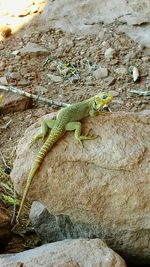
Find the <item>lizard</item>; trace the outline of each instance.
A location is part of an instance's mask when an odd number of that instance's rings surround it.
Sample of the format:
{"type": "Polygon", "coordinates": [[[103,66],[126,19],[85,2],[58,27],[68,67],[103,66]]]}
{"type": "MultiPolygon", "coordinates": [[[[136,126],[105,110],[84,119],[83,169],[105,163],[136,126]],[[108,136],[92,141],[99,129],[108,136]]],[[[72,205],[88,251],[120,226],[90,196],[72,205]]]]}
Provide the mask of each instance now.
{"type": "Polygon", "coordinates": [[[56,119],[48,119],[44,120],[41,124],[41,132],[36,135],[32,140],[31,145],[32,145],[39,139],[43,139],[48,135],[47,139],[41,147],[35,158],[28,176],[18,212],[16,217],[16,221],[18,222],[28,191],[33,178],[35,174],[41,165],[44,158],[58,140],[68,131],[74,131],[74,135],[76,140],[82,145],[82,141],[88,139],[94,139],[95,137],[87,134],[82,136],[81,131],[82,125],[80,121],[86,117],[92,117],[96,116],[100,113],[100,109],[112,101],[112,95],[108,93],[102,92],[104,93],[99,93],[95,96],[77,103],[71,105],[61,109],[57,114],[56,119]]]}

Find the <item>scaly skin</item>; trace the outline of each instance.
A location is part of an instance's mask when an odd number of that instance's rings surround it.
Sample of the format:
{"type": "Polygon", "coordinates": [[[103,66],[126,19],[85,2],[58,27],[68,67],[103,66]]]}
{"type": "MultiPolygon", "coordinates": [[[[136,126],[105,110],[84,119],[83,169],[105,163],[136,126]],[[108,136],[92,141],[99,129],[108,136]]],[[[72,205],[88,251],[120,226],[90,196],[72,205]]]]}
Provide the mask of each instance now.
{"type": "Polygon", "coordinates": [[[50,128],[51,130],[47,139],[39,151],[36,157],[29,174],[23,194],[23,195],[19,209],[16,219],[18,221],[20,215],[22,210],[23,205],[29,189],[30,185],[35,174],[39,168],[44,158],[58,140],[64,135],[66,131],[75,131],[75,137],[82,145],[82,140],[89,139],[94,139],[95,137],[87,135],[81,135],[81,124],[80,120],[86,117],[91,116],[95,116],[99,114],[99,110],[105,105],[106,105],[112,101],[112,96],[107,93],[99,93],[99,94],[84,101],[76,103],[64,108],[59,111],[55,120],[50,120],[48,119],[42,122],[42,132],[34,138],[32,143],[34,143],[37,139],[46,137],[50,128]]]}

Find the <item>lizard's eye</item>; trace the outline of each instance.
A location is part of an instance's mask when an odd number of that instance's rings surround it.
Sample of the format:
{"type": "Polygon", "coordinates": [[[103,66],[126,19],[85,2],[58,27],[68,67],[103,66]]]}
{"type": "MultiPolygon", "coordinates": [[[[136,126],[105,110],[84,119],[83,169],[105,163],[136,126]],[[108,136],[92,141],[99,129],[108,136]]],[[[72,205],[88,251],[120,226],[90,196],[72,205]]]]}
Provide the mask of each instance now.
{"type": "Polygon", "coordinates": [[[104,95],[103,94],[102,99],[106,99],[107,97],[107,95],[104,95]]]}

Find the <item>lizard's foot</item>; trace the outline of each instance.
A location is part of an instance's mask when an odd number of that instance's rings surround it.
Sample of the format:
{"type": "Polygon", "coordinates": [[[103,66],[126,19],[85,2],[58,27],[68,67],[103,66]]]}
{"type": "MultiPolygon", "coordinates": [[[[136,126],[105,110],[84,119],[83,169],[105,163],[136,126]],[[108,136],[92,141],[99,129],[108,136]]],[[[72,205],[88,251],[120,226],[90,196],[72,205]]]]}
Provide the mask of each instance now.
{"type": "Polygon", "coordinates": [[[83,147],[83,145],[82,141],[85,140],[92,140],[97,138],[99,136],[95,135],[90,135],[89,132],[84,135],[80,135],[78,139],[77,139],[82,147],[83,147]]]}
{"type": "Polygon", "coordinates": [[[29,147],[31,148],[35,142],[39,139],[43,139],[44,141],[44,138],[43,133],[41,133],[37,135],[33,138],[29,147]]]}

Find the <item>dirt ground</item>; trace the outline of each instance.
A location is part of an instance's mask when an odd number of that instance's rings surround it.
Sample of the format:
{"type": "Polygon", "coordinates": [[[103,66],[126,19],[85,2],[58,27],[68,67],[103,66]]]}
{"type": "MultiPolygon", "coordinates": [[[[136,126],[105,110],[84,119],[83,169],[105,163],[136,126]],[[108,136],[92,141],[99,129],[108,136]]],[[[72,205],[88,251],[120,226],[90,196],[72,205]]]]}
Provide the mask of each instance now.
{"type": "MultiPolygon", "coordinates": [[[[140,95],[138,92],[150,91],[150,57],[145,54],[145,49],[123,34],[117,31],[116,22],[108,25],[101,25],[103,32],[100,36],[90,35],[82,36],[66,33],[61,30],[50,29],[42,32],[34,31],[30,32],[25,28],[3,39],[0,43],[0,78],[3,77],[3,84],[15,86],[31,93],[62,102],[71,103],[83,100],[101,91],[107,91],[113,94],[114,98],[113,102],[110,106],[112,112],[122,110],[132,112],[136,112],[148,109],[150,96],[140,95]],[[29,42],[38,44],[48,50],[47,54],[43,53],[34,55],[28,52],[24,55],[13,51],[17,51],[26,46],[29,42]],[[135,83],[132,76],[129,72],[129,67],[134,65],[139,69],[140,77],[135,83]],[[105,69],[105,73],[101,77],[95,72],[100,66],[105,69]],[[137,93],[131,93],[130,90],[136,90],[137,93]],[[110,54],[109,48],[113,49],[110,54]]],[[[24,97],[16,95],[12,93],[6,93],[0,89],[0,95],[4,94],[4,99],[0,109],[0,150],[7,164],[12,169],[17,144],[23,135],[27,128],[43,115],[56,110],[41,103],[34,102],[24,97]],[[8,122],[8,126],[4,127],[8,122]]],[[[28,223],[27,214],[23,214],[23,223],[20,227],[19,234],[14,234],[12,239],[4,252],[17,252],[38,245],[39,241],[34,234],[32,229],[28,223]]],[[[6,175],[3,161],[1,157],[1,168],[0,177],[1,181],[5,181],[9,180],[9,175],[6,175]]],[[[1,199],[1,207],[8,210],[8,214],[12,215],[13,205],[1,199]]],[[[5,188],[1,188],[2,193],[5,188]]]]}

